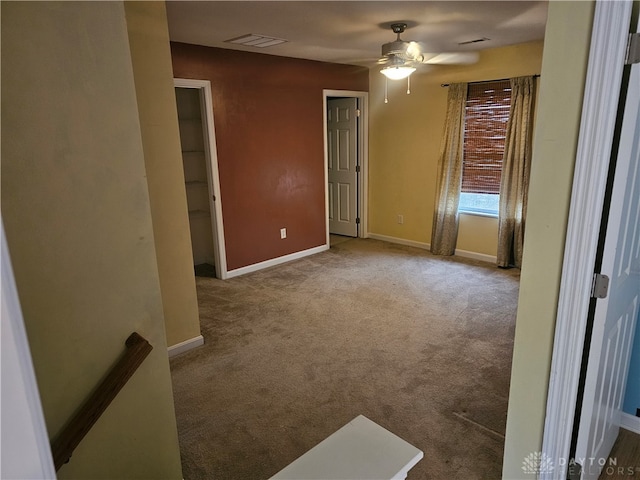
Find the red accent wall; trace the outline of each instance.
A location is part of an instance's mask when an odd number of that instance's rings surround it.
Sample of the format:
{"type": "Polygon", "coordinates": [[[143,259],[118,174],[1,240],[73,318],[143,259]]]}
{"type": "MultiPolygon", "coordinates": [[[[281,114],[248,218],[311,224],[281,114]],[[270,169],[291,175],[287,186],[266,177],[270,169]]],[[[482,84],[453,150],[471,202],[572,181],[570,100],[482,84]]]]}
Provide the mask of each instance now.
{"type": "Polygon", "coordinates": [[[211,82],[228,269],[231,270],[325,244],[326,236],[322,89],[368,91],[368,68],[336,64],[177,43],[171,43],[174,77],[207,80],[211,82]],[[287,228],[287,239],[280,239],[280,228],[287,228]]]}

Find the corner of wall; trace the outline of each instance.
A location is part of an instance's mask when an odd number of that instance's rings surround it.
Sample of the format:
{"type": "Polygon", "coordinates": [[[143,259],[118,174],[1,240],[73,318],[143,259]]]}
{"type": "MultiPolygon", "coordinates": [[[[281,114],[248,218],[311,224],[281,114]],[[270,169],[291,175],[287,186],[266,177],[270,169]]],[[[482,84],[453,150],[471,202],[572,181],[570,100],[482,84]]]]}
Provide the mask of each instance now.
{"type": "Polygon", "coordinates": [[[187,206],[173,78],[165,2],[141,2],[125,2],[125,9],[144,152],[160,286],[162,296],[167,344],[173,346],[200,336],[200,327],[187,206]]]}
{"type": "Polygon", "coordinates": [[[559,290],[562,271],[564,247],[578,136],[594,6],[593,2],[560,2],[549,2],[542,67],[542,72],[533,153],[525,242],[516,325],[503,466],[503,479],[530,478],[522,471],[523,461],[530,453],[541,452],[559,290]]]}

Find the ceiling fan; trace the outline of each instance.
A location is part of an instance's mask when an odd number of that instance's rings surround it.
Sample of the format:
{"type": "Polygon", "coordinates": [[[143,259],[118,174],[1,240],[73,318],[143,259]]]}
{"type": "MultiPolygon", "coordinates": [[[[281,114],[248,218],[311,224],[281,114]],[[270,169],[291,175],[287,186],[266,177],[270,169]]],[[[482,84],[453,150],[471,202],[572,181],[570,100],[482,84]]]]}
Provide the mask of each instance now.
{"type": "Polygon", "coordinates": [[[416,70],[416,65],[421,64],[438,64],[442,65],[461,64],[471,64],[477,62],[479,56],[477,52],[452,52],[434,53],[426,52],[424,47],[420,42],[402,40],[400,37],[407,27],[407,23],[392,23],[390,27],[397,36],[396,40],[382,45],[382,57],[377,64],[386,65],[381,71],[387,78],[395,80],[406,78],[416,70]]]}

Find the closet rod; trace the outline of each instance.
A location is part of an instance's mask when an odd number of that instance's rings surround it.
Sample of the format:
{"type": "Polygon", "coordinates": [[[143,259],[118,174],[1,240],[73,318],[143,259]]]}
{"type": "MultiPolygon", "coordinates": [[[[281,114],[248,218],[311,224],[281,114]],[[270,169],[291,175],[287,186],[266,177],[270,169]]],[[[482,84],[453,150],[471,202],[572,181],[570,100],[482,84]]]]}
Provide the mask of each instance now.
{"type": "MultiPolygon", "coordinates": [[[[488,83],[504,81],[510,80],[510,78],[504,78],[502,79],[490,80],[471,82],[466,82],[469,84],[475,84],[488,83]]],[[[450,83],[445,83],[440,85],[442,86],[440,87],[446,87],[450,86],[450,83]]],[[[537,78],[541,76],[540,74],[534,74],[536,75],[531,75],[535,78],[537,78]]]]}

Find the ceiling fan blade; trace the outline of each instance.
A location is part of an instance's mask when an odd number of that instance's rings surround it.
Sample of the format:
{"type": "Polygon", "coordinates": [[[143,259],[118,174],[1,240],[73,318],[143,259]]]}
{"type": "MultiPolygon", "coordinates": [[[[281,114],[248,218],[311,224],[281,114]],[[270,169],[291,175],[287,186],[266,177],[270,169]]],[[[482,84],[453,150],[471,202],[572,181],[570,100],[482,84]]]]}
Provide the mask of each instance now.
{"type": "MultiPolygon", "coordinates": [[[[401,66],[411,66],[418,63],[427,64],[451,65],[462,64],[471,64],[475,63],[479,60],[479,56],[478,52],[454,52],[426,53],[428,47],[420,42],[412,41],[405,41],[400,38],[400,34],[403,32],[407,25],[403,23],[398,23],[391,26],[393,31],[397,36],[396,40],[382,45],[382,58],[378,60],[377,65],[387,64],[401,66]]],[[[435,48],[432,44],[430,48],[435,48]]]]}
{"type": "Polygon", "coordinates": [[[477,62],[479,58],[478,52],[443,52],[441,53],[422,53],[423,58],[419,62],[427,64],[451,65],[460,64],[472,64],[477,62]]]}
{"type": "Polygon", "coordinates": [[[410,42],[406,42],[407,44],[405,55],[409,58],[415,61],[421,61],[421,57],[423,56],[423,49],[422,45],[418,42],[412,41],[410,42]]]}

